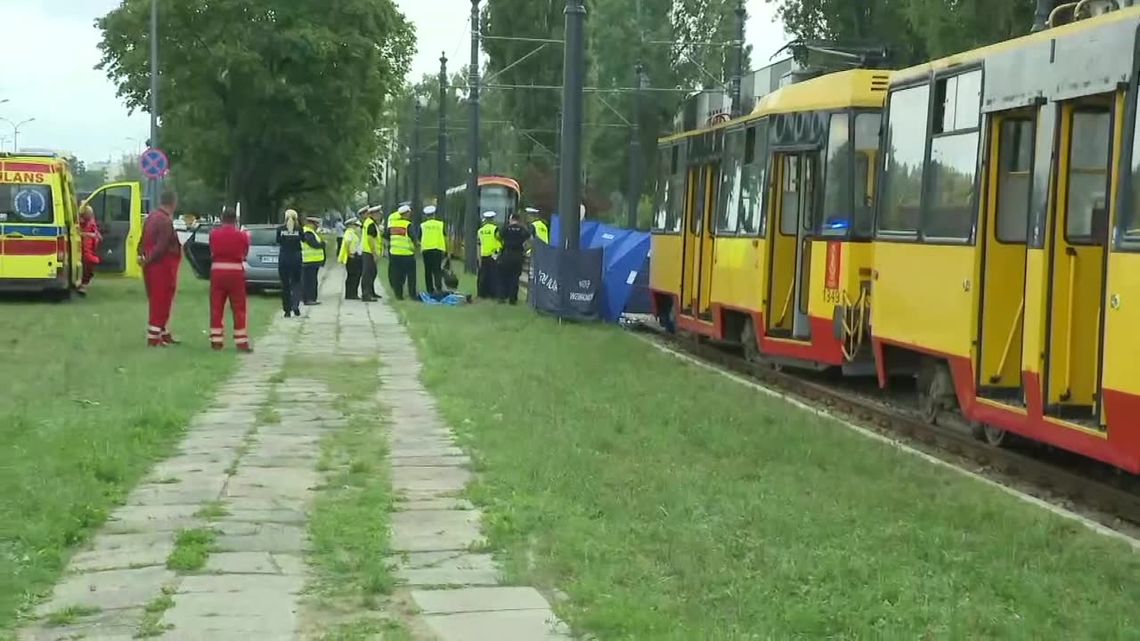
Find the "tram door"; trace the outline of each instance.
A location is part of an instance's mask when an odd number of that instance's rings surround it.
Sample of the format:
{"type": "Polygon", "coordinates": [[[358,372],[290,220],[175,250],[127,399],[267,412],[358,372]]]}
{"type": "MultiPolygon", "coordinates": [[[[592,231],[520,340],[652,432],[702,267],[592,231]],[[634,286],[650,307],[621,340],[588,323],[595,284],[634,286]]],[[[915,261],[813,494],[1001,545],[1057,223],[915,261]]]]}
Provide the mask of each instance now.
{"type": "MultiPolygon", "coordinates": [[[[1033,161],[1036,124],[1033,110],[1018,110],[994,115],[989,119],[988,181],[988,190],[984,196],[984,262],[979,354],[977,360],[977,384],[980,395],[1020,405],[1024,400],[1022,372],[1026,295],[1027,242],[1034,167],[1033,161]]],[[[1048,166],[1036,169],[1048,176],[1048,166]]]]}
{"type": "Polygon", "coordinates": [[[1076,420],[1090,420],[1099,414],[1099,371],[1103,302],[1104,272],[1113,166],[1111,153],[1116,121],[1122,113],[1113,94],[1104,94],[1063,103],[1056,196],[1058,204],[1052,225],[1050,260],[1045,403],[1046,414],[1076,420]]]}
{"type": "Polygon", "coordinates": [[[692,311],[696,297],[697,283],[695,277],[699,271],[701,236],[703,229],[702,222],[704,213],[703,208],[705,197],[705,184],[701,179],[702,167],[691,167],[687,169],[683,221],[683,257],[680,298],[680,314],[693,315],[692,311]]]}
{"type": "Polygon", "coordinates": [[[771,260],[767,317],[768,334],[808,341],[811,336],[808,310],[811,252],[810,232],[814,220],[816,167],[816,155],[805,153],[775,154],[773,179],[778,188],[774,191],[777,201],[772,209],[777,215],[777,224],[771,225],[771,260]]]}
{"type": "Polygon", "coordinates": [[[685,213],[684,252],[685,259],[682,279],[681,304],[683,314],[710,320],[710,305],[713,241],[709,222],[716,173],[715,165],[702,165],[689,168],[685,213]]]}

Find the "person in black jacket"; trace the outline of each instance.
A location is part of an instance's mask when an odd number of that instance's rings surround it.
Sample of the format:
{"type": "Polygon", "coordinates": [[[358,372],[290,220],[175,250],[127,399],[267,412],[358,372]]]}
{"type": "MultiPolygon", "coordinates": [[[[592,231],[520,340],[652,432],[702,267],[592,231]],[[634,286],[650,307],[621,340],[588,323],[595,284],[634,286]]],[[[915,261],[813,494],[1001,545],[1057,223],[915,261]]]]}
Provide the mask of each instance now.
{"type": "Polygon", "coordinates": [[[282,287],[281,296],[284,315],[287,319],[292,315],[300,316],[302,264],[302,229],[298,219],[298,213],[294,210],[290,209],[285,212],[285,222],[276,231],[276,242],[279,247],[278,272],[282,287]]]}

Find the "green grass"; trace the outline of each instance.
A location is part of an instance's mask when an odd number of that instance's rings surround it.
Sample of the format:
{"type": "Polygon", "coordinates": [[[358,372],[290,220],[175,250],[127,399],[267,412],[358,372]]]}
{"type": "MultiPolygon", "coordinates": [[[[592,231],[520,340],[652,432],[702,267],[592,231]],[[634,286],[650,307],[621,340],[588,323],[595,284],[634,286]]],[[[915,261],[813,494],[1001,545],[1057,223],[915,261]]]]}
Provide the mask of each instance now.
{"type": "Polygon", "coordinates": [[[214,542],[216,538],[216,532],[208,528],[196,528],[194,529],[180,530],[177,534],[175,541],[175,547],[167,559],[166,568],[180,572],[192,572],[200,570],[206,565],[214,542]]]}
{"type": "MultiPolygon", "coordinates": [[[[285,372],[321,380],[337,395],[336,407],[348,417],[347,425],[323,438],[318,469],[325,473],[327,481],[316,498],[309,525],[313,545],[310,560],[316,569],[316,595],[322,612],[339,611],[350,617],[361,610],[377,610],[383,606],[383,597],[392,591],[395,581],[388,563],[389,546],[387,517],[393,501],[387,467],[388,443],[381,412],[372,399],[376,389],[378,364],[375,359],[351,361],[292,356],[285,364],[285,372]]],[[[370,616],[348,623],[340,623],[327,632],[323,638],[341,640],[370,639],[383,632],[382,638],[402,639],[403,629],[398,622],[379,622],[370,616]]]]}
{"type": "Polygon", "coordinates": [[[55,627],[60,627],[69,625],[81,618],[100,613],[101,609],[96,607],[78,606],[70,606],[61,610],[51,613],[45,617],[45,621],[48,626],[55,627]]]}
{"type": "Polygon", "coordinates": [[[484,304],[449,310],[406,303],[399,305],[425,359],[424,378],[451,423],[475,450],[482,477],[471,497],[485,509],[484,529],[513,581],[566,591],[570,599],[557,608],[575,629],[608,640],[966,638],[1059,639],[1135,639],[1140,629],[1140,558],[1126,546],[984,485],[907,455],[697,367],[683,363],[612,327],[555,323],[526,309],[484,304]]]}
{"type": "MultiPolygon", "coordinates": [[[[235,352],[211,353],[206,335],[208,315],[207,284],[193,278],[185,267],[171,327],[185,344],[162,351],[145,348],[146,305],[142,282],[97,278],[88,299],[61,305],[0,297],[0,385],[5,395],[0,407],[0,561],[0,631],[14,626],[17,616],[50,588],[74,550],[127,494],[153,462],[169,454],[191,416],[205,404],[216,385],[236,364],[235,352]]],[[[270,298],[252,297],[251,329],[262,332],[277,303],[270,298]]]]}
{"type": "Polygon", "coordinates": [[[165,612],[174,607],[175,603],[171,595],[173,590],[164,587],[162,594],[147,604],[144,608],[144,613],[139,625],[139,629],[133,637],[138,638],[148,638],[160,636],[173,627],[169,624],[161,624],[165,612]]]}
{"type": "Polygon", "coordinates": [[[379,638],[385,641],[412,641],[413,637],[402,624],[394,620],[382,621],[371,619],[362,619],[360,620],[336,625],[333,629],[320,636],[321,641],[372,641],[379,638]]]}
{"type": "Polygon", "coordinates": [[[194,516],[198,518],[209,520],[215,520],[220,519],[230,514],[229,510],[219,501],[214,501],[202,505],[200,509],[195,512],[194,516]]]}

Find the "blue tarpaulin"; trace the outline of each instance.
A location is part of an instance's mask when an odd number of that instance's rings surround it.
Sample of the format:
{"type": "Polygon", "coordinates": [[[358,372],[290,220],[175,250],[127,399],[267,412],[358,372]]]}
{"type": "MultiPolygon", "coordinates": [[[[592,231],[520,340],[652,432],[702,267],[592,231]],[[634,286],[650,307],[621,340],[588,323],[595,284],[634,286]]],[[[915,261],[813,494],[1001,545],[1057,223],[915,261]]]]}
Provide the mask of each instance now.
{"type": "MultiPolygon", "coordinates": [[[[648,284],[649,256],[651,242],[649,233],[619,228],[594,221],[582,221],[581,226],[580,248],[585,249],[603,249],[602,318],[611,322],[618,320],[622,313],[650,313],[650,303],[648,284]]],[[[557,246],[561,237],[559,217],[553,216],[551,222],[551,242],[557,246]]]]}

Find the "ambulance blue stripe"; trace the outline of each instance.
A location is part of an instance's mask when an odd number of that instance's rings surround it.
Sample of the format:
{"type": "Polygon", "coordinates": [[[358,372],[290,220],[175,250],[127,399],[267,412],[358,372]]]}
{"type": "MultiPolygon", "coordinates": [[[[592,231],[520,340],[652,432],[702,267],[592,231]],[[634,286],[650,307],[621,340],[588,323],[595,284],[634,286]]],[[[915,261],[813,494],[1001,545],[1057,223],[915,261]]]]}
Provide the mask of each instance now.
{"type": "Polygon", "coordinates": [[[26,225],[17,225],[0,223],[0,235],[9,234],[20,234],[24,236],[39,237],[49,237],[53,238],[65,235],[63,228],[56,226],[26,225]]]}

